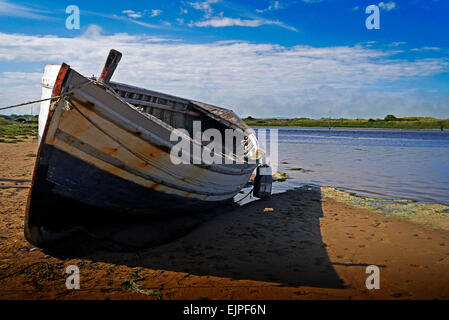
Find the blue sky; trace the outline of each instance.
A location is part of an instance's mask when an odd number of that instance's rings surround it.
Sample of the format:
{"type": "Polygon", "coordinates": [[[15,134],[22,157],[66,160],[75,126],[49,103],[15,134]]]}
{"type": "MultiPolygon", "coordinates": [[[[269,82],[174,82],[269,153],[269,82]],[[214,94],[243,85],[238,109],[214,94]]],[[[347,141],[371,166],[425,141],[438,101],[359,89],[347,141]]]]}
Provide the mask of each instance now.
{"type": "Polygon", "coordinates": [[[44,64],[65,62],[86,75],[98,74],[109,49],[113,47],[124,52],[124,57],[113,79],[231,108],[242,116],[269,117],[324,117],[330,114],[334,117],[383,117],[390,112],[401,117],[422,115],[449,118],[449,0],[407,0],[387,1],[341,0],[232,1],[227,0],[155,1],[112,2],[108,1],[0,1],[0,105],[12,104],[40,97],[40,79],[44,64]],[[368,30],[365,26],[365,8],[373,4],[380,8],[380,30],[368,30]],[[79,30],[68,30],[65,26],[67,5],[77,5],[81,10],[79,30]]]}

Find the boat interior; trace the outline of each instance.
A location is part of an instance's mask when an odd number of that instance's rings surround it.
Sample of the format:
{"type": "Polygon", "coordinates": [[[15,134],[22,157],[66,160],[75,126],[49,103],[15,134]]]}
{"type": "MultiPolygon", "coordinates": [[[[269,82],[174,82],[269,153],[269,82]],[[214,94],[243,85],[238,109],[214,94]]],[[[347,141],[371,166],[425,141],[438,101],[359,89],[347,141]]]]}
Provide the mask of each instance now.
{"type": "MultiPolygon", "coordinates": [[[[247,136],[245,132],[249,127],[231,110],[225,109],[195,101],[185,99],[158,92],[111,81],[108,85],[124,100],[137,108],[141,111],[152,115],[174,128],[187,130],[190,136],[193,137],[193,121],[200,121],[202,133],[208,129],[214,128],[220,131],[222,138],[223,153],[230,154],[235,154],[239,143],[244,146],[245,154],[254,147],[251,140],[247,136]],[[226,150],[225,145],[226,129],[241,129],[234,131],[235,135],[233,145],[233,150],[226,150]]],[[[210,141],[199,141],[204,145],[210,144],[210,141]]]]}

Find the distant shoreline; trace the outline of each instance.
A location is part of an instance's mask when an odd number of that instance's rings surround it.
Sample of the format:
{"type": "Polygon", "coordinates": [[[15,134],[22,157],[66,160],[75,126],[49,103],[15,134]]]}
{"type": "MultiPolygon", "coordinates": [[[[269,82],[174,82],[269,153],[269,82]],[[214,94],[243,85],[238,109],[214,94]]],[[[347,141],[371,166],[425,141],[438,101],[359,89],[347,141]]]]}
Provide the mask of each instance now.
{"type": "Polygon", "coordinates": [[[347,119],[343,118],[337,119],[324,118],[318,119],[302,118],[280,119],[271,118],[261,119],[250,117],[245,118],[244,120],[247,125],[257,127],[285,127],[308,128],[332,128],[361,129],[391,129],[414,130],[449,130],[449,119],[439,119],[427,117],[412,117],[398,118],[393,115],[389,115],[382,119],[347,119]]]}

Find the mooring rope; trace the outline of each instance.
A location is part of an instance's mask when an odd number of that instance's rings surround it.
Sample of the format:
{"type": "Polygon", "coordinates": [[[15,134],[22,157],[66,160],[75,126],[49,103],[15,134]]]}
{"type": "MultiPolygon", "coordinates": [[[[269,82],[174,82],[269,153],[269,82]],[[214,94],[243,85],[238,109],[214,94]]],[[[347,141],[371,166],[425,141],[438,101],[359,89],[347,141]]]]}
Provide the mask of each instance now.
{"type": "Polygon", "coordinates": [[[33,104],[45,101],[54,99],[58,99],[68,94],[68,93],[63,95],[57,96],[56,96],[44,99],[37,100],[31,101],[26,102],[10,106],[5,107],[1,107],[0,110],[0,111],[3,110],[14,108],[27,105],[33,104]]]}
{"type": "Polygon", "coordinates": [[[97,81],[91,79],[87,79],[89,80],[85,82],[78,86],[78,87],[71,90],[61,95],[57,96],[51,96],[53,97],[43,99],[30,101],[18,104],[0,108],[0,111],[3,110],[14,108],[27,105],[33,104],[41,102],[55,99],[56,100],[64,97],[71,94],[72,93],[76,90],[81,88],[90,83],[94,83],[93,82],[97,83],[97,81]]]}

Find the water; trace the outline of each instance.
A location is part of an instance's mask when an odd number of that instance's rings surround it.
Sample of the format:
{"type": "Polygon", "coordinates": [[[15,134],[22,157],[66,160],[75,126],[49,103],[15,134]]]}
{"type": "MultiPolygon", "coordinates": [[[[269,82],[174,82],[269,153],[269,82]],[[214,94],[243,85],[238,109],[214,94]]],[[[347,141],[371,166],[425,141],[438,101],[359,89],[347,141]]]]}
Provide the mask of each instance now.
{"type": "Polygon", "coordinates": [[[284,186],[276,188],[288,188],[308,184],[334,187],[358,194],[391,199],[402,198],[424,202],[449,204],[449,132],[413,130],[330,129],[279,128],[279,171],[287,173],[293,180],[287,180],[284,186]],[[302,168],[302,171],[291,171],[290,168],[302,168]]]}

